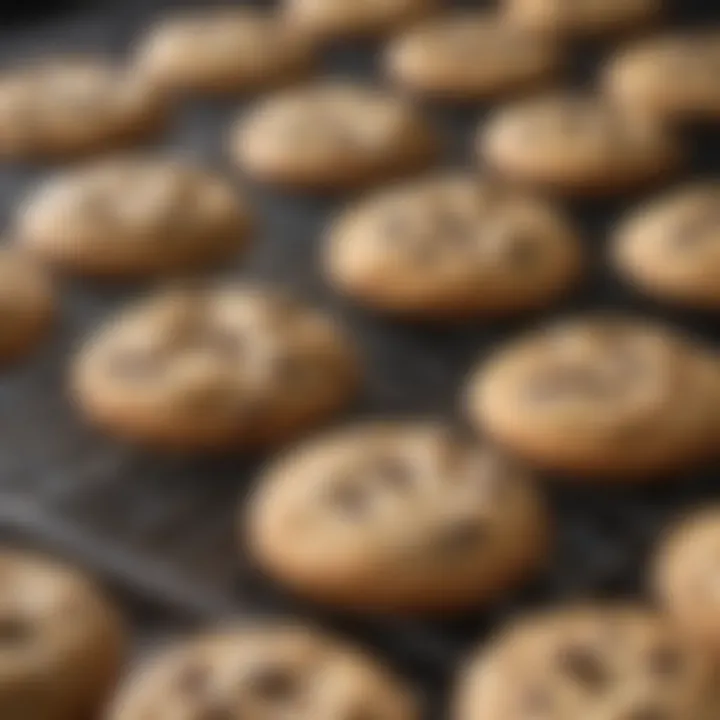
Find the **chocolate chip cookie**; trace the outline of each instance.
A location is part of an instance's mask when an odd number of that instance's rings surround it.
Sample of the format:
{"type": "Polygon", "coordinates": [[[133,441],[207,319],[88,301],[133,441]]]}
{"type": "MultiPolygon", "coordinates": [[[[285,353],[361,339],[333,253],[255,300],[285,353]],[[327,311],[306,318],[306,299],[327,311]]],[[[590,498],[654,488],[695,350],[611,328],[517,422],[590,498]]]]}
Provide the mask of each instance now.
{"type": "Polygon", "coordinates": [[[85,275],[128,277],[170,274],[194,271],[230,257],[245,248],[251,224],[249,208],[230,182],[215,174],[176,160],[136,156],[97,161],[66,171],[44,182],[30,195],[17,215],[15,233],[23,247],[44,261],[63,270],[85,275]]]}
{"type": "Polygon", "coordinates": [[[438,423],[375,422],[338,431],[290,451],[265,472],[248,509],[243,509],[240,526],[252,555],[265,571],[300,594],[327,603],[364,611],[424,612],[449,610],[486,603],[531,576],[545,560],[550,523],[531,476],[488,446],[471,443],[438,423]]]}
{"type": "Polygon", "coordinates": [[[414,696],[390,670],[361,652],[316,631],[294,626],[268,625],[228,628],[180,644],[165,651],[138,671],[121,691],[110,709],[107,720],[190,720],[245,720],[249,718],[293,717],[297,720],[346,720],[364,718],[382,718],[386,720],[419,720],[420,714],[414,696]]]}
{"type": "Polygon", "coordinates": [[[657,182],[676,169],[681,159],[681,151],[675,138],[647,117],[626,113],[597,97],[567,92],[541,96],[514,102],[492,113],[480,129],[477,138],[477,149],[481,160],[508,181],[538,186],[556,192],[571,194],[599,194],[614,193],[657,182]]]}
{"type": "Polygon", "coordinates": [[[0,552],[0,716],[5,720],[79,720],[96,716],[118,676],[124,652],[124,633],[117,612],[91,583],[76,571],[28,553],[5,549],[0,552]]]}
{"type": "Polygon", "coordinates": [[[709,720],[717,716],[716,688],[708,659],[688,645],[687,639],[664,618],[640,607],[622,606],[590,606],[561,609],[517,621],[504,629],[490,645],[481,649],[469,662],[461,676],[453,716],[455,720],[581,720],[709,720]]]}
{"type": "Polygon", "coordinates": [[[415,171],[427,166],[436,155],[438,144],[434,131],[408,102],[378,89],[356,84],[324,81],[318,84],[285,91],[262,101],[239,120],[232,132],[231,152],[239,167],[253,178],[267,183],[298,188],[329,191],[370,184],[415,171]]]}
{"type": "Polygon", "coordinates": [[[720,182],[703,181],[688,185],[663,195],[633,211],[621,222],[614,235],[612,252],[616,266],[622,274],[641,290],[655,297],[695,308],[710,310],[720,310],[720,182]]]}
{"type": "Polygon", "coordinates": [[[314,53],[310,43],[273,13],[245,8],[208,8],[191,13],[179,14],[164,19],[155,26],[138,48],[136,62],[137,72],[148,78],[158,87],[176,91],[189,91],[195,93],[231,93],[252,91],[294,81],[308,72],[314,64],[314,53]]]}
{"type": "Polygon", "coordinates": [[[461,101],[477,101],[532,88],[552,78],[560,66],[561,55],[556,43],[508,24],[493,14],[486,12],[459,12],[428,20],[403,32],[391,42],[385,54],[385,69],[390,78],[401,87],[418,95],[440,100],[461,101]]]}
{"type": "Polygon", "coordinates": [[[161,129],[165,122],[169,108],[167,98],[134,73],[101,57],[73,56],[50,58],[5,71],[0,77],[0,156],[5,158],[38,159],[58,159],[112,149],[138,141],[161,129]]]}
{"type": "Polygon", "coordinates": [[[281,442],[329,417],[347,403],[358,386],[358,371],[353,348],[334,322],[323,314],[307,308],[283,293],[256,285],[206,285],[167,290],[137,303],[100,329],[84,346],[73,368],[73,386],[79,406],[89,418],[113,433],[138,442],[186,450],[239,449],[281,442]]]}
{"type": "Polygon", "coordinates": [[[331,282],[339,291],[367,306],[386,311],[427,318],[448,317],[495,316],[541,307],[556,299],[581,273],[581,248],[575,229],[557,208],[532,196],[468,174],[448,173],[413,181],[372,195],[347,211],[332,225],[325,250],[325,267],[331,282]]]}
{"type": "Polygon", "coordinates": [[[574,476],[625,479],[648,479],[670,473],[707,455],[709,444],[717,443],[718,381],[718,358],[685,336],[657,324],[611,315],[557,322],[505,347],[473,374],[468,390],[467,405],[472,421],[504,446],[538,465],[574,476]]]}

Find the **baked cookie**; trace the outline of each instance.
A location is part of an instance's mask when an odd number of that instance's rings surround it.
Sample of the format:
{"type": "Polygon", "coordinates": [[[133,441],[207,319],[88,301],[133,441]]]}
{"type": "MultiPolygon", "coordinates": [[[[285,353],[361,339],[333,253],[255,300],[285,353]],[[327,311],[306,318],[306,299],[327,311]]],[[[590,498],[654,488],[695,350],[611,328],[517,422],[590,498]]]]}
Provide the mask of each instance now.
{"type": "Polygon", "coordinates": [[[664,195],[634,211],[621,223],[614,234],[613,253],[616,266],[635,285],[648,294],[694,308],[720,310],[720,182],[699,182],[664,195]]]}
{"type": "Polygon", "coordinates": [[[22,67],[6,70],[0,77],[0,155],[7,158],[56,159],[112,149],[140,140],[161,129],[168,114],[168,99],[135,74],[100,57],[78,56],[40,60],[22,67]]]}
{"type": "Polygon", "coordinates": [[[73,385],[80,407],[90,418],[113,433],[139,442],[189,450],[241,448],[279,443],[330,416],[348,402],[358,386],[358,370],[352,346],[329,317],[300,305],[288,296],[256,285],[218,285],[168,290],[137,303],[101,329],[83,348],[74,366],[73,385]]]}
{"type": "Polygon", "coordinates": [[[573,194],[600,194],[617,192],[652,183],[665,177],[679,164],[681,152],[675,139],[649,119],[623,113],[599,98],[569,93],[552,94],[514,102],[494,112],[478,132],[477,147],[481,159],[500,175],[510,181],[540,186],[554,191],[573,194]]]}
{"type": "Polygon", "coordinates": [[[340,431],[290,451],[265,472],[248,510],[242,512],[241,525],[251,552],[262,569],[302,595],[327,603],[364,611],[445,611],[489,602],[532,575],[546,559],[550,523],[531,476],[491,448],[462,439],[441,424],[378,422],[340,431]]]}
{"type": "Polygon", "coordinates": [[[561,54],[556,43],[508,24],[493,14],[486,12],[465,12],[451,14],[429,20],[402,33],[390,43],[385,55],[386,74],[400,86],[416,94],[440,100],[467,101],[483,100],[536,86],[553,77],[560,66],[561,54]]]}
{"type": "Polygon", "coordinates": [[[453,716],[455,720],[581,720],[709,720],[717,716],[716,693],[712,669],[707,658],[689,646],[686,638],[675,630],[667,620],[643,608],[627,606],[590,606],[561,609],[517,621],[503,630],[495,640],[471,658],[460,679],[453,716]]]}
{"type": "Polygon", "coordinates": [[[76,571],[31,554],[5,549],[0,552],[0,702],[0,716],[5,720],[78,720],[94,717],[117,679],[124,653],[124,632],[117,612],[90,582],[76,571]]]}
{"type": "Polygon", "coordinates": [[[540,307],[557,298],[580,275],[581,249],[575,230],[558,209],[533,197],[467,174],[442,174],[381,191],[346,211],[332,227],[325,251],[325,266],[331,282],[338,290],[373,308],[423,317],[495,316],[540,307]]]}
{"type": "Polygon", "coordinates": [[[29,197],[17,216],[14,232],[21,244],[37,257],[54,266],[80,274],[125,277],[170,274],[196,270],[227,258],[244,249],[251,224],[249,209],[228,180],[176,160],[132,156],[98,161],[65,172],[41,184],[29,197]]]}
{"type": "Polygon", "coordinates": [[[229,628],[188,641],[166,650],[131,677],[111,706],[107,720],[244,720],[248,718],[292,717],[298,720],[331,720],[372,717],[387,720],[418,720],[420,715],[414,696],[388,669],[363,653],[317,631],[295,626],[265,625],[229,628]]]}
{"type": "Polygon", "coordinates": [[[55,313],[55,301],[51,281],[44,271],[31,260],[14,249],[2,248],[0,252],[0,315],[2,319],[0,326],[0,363],[15,361],[35,348],[48,335],[55,313]]]}
{"type": "Polygon", "coordinates": [[[695,512],[672,527],[663,540],[653,564],[652,581],[653,588],[664,609],[670,614],[681,629],[716,656],[720,655],[720,506],[712,506],[695,512]]]}
{"type": "Polygon", "coordinates": [[[664,4],[663,0],[504,0],[504,14],[509,21],[531,31],[570,37],[592,37],[635,30],[653,22],[661,16],[664,4]]]}
{"type": "Polygon", "coordinates": [[[288,90],[262,101],[238,122],[232,132],[231,149],[234,159],[249,176],[268,183],[300,188],[330,190],[370,184],[421,169],[434,159],[439,143],[432,129],[410,104],[381,90],[356,84],[327,81],[319,84],[288,90]]]}
{"type": "Polygon", "coordinates": [[[351,37],[366,37],[386,34],[427,16],[437,9],[439,4],[438,0],[337,0],[284,0],[283,14],[288,24],[301,34],[320,39],[345,39],[351,37]]]}
{"type": "Polygon", "coordinates": [[[191,14],[181,14],[167,18],[156,25],[138,49],[136,64],[137,71],[159,87],[175,91],[222,93],[245,92],[274,86],[295,80],[309,71],[314,63],[314,52],[310,43],[272,13],[246,8],[217,8],[204,10],[191,14]]]}
{"type": "Polygon", "coordinates": [[[603,73],[604,86],[611,99],[632,111],[648,114],[660,119],[670,121],[687,120],[720,119],[720,88],[717,79],[720,68],[720,31],[698,30],[656,37],[641,41],[620,50],[610,59],[603,73]]]}
{"type": "Polygon", "coordinates": [[[685,463],[696,461],[707,454],[717,420],[719,361],[686,337],[662,326],[631,319],[608,316],[558,322],[509,345],[473,374],[468,388],[467,405],[472,421],[504,446],[540,466],[572,475],[646,479],[675,471],[685,463]]]}

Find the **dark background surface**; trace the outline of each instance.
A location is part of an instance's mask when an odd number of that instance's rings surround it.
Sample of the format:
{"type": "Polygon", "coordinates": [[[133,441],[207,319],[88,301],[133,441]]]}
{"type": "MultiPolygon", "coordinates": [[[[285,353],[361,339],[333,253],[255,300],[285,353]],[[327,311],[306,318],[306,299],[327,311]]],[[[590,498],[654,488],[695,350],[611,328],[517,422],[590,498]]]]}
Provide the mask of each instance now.
{"type": "MultiPolygon", "coordinates": [[[[233,528],[236,498],[250,486],[259,459],[221,458],[207,461],[152,456],[107,440],[81,424],[66,398],[64,381],[69,360],[80,339],[114,309],[146,288],[65,282],[62,288],[62,317],[52,342],[34,359],[0,378],[0,538],[53,550],[100,574],[126,600],[141,640],[154,639],[198,622],[234,613],[278,612],[310,617],[352,635],[396,663],[427,691],[433,705],[442,701],[445,684],[461,655],[491,624],[523,607],[581,597],[632,595],[642,591],[642,568],[649,549],[663,525],[683,507],[718,497],[716,470],[676,479],[671,484],[640,488],[548,488],[560,527],[552,565],[544,578],[498,607],[447,622],[342,618],[294,601],[255,575],[236,555],[233,528]]],[[[585,229],[587,248],[598,259],[588,281],[565,305],[551,312],[503,324],[421,327],[402,324],[366,314],[333,297],[319,275],[316,254],[323,226],[345,201],[287,196],[250,185],[249,189],[263,222],[250,258],[222,272],[274,280],[342,316],[360,341],[367,365],[366,389],[352,416],[439,415],[458,420],[457,397],[467,371],[497,343],[555,313],[592,308],[619,308],[676,321],[717,345],[720,335],[713,317],[670,311],[634,297],[611,273],[603,261],[606,230],[622,210],[638,198],[570,207],[585,229]]],[[[9,63],[20,58],[61,51],[103,51],[121,56],[160,8],[191,3],[136,0],[72,3],[78,7],[68,14],[52,2],[10,3],[11,14],[31,17],[4,23],[0,35],[0,62],[9,63]]],[[[224,129],[245,103],[234,98],[186,104],[157,146],[231,173],[223,152],[224,129]]],[[[484,108],[445,109],[426,107],[445,135],[448,164],[471,164],[470,139],[484,108]]],[[[324,69],[336,75],[380,79],[371,46],[353,45],[328,51],[324,69]]],[[[49,168],[0,166],[0,208],[9,236],[12,207],[49,168]]],[[[718,172],[720,133],[717,128],[699,128],[688,135],[693,175],[718,172]]],[[[596,63],[608,49],[584,47],[568,72],[572,83],[590,84],[596,63]]],[[[713,0],[676,1],[683,22],[720,18],[720,9],[713,0]]]]}

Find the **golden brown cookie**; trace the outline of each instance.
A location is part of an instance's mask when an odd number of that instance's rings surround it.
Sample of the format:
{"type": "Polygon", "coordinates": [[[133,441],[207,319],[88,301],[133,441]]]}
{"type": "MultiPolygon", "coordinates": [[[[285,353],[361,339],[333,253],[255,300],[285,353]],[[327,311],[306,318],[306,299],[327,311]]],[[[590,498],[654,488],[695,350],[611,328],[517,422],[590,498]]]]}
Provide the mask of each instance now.
{"type": "Polygon", "coordinates": [[[369,718],[388,720],[419,720],[420,713],[413,695],[390,670],[363,653],[317,631],[295,626],[261,624],[255,627],[228,628],[184,642],[165,651],[138,671],[121,691],[109,711],[108,720],[246,720],[250,718],[268,718],[291,717],[297,720],[329,720],[369,718]]]}
{"type": "Polygon", "coordinates": [[[420,318],[494,316],[538,308],[553,301],[579,277],[582,262],[580,242],[572,225],[557,208],[534,197],[467,174],[448,173],[409,182],[377,193],[345,211],[331,228],[324,253],[326,272],[335,288],[369,307],[420,318]]]}
{"type": "Polygon", "coordinates": [[[510,25],[494,14],[486,12],[471,12],[465,11],[432,18],[405,31],[392,40],[385,54],[385,69],[390,78],[401,87],[418,95],[440,100],[461,101],[477,101],[532,88],[552,78],[560,67],[561,55],[558,46],[552,41],[510,25]]]}
{"type": "Polygon", "coordinates": [[[407,101],[368,86],[334,81],[324,81],[317,84],[288,90],[263,100],[238,121],[231,134],[231,153],[237,163],[250,177],[267,183],[303,189],[333,191],[380,182],[426,167],[436,155],[439,140],[428,124],[407,101]]]}
{"type": "Polygon", "coordinates": [[[73,367],[72,385],[81,410],[91,419],[114,434],[143,443],[185,450],[242,449],[279,443],[326,419],[348,402],[358,387],[358,370],[352,346],[332,320],[277,291],[255,285],[211,285],[165,291],[135,304],[99,330],[83,347],[73,367]]]}
{"type": "Polygon", "coordinates": [[[136,71],[158,87],[175,91],[222,93],[246,92],[275,86],[294,81],[308,72],[314,64],[314,52],[308,40],[273,13],[247,8],[207,8],[191,13],[176,14],[158,22],[138,48],[136,60],[136,71]]]}
{"type": "Polygon", "coordinates": [[[5,720],[79,720],[96,716],[117,679],[124,653],[125,640],[121,621],[116,611],[93,584],[76,571],[31,554],[5,549],[0,554],[0,715],[5,720]]]}
{"type": "Polygon", "coordinates": [[[40,259],[63,270],[83,275],[130,277],[174,274],[198,270],[228,258],[244,249],[251,226],[249,206],[229,181],[215,174],[176,160],[131,156],[97,161],[64,172],[42,183],[28,198],[17,215],[14,231],[22,246],[40,259]]]}
{"type": "Polygon", "coordinates": [[[548,547],[549,519],[530,475],[491,448],[463,439],[439,423],[376,422],[337,431],[288,452],[265,472],[248,509],[242,510],[240,528],[255,559],[266,572],[298,593],[320,601],[358,610],[406,612],[445,611],[487,603],[532,576],[544,561],[548,547]]]}

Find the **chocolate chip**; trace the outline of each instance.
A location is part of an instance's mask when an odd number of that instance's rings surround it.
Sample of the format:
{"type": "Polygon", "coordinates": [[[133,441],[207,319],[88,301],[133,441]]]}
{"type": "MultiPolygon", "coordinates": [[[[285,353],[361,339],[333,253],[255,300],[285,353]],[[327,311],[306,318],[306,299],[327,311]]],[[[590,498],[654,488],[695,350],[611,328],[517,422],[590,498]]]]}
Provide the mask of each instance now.
{"type": "Polygon", "coordinates": [[[457,246],[464,246],[469,244],[474,241],[475,235],[473,228],[461,215],[448,208],[439,207],[435,210],[433,222],[437,239],[443,243],[452,243],[457,246]]]}
{"type": "Polygon", "coordinates": [[[540,249],[537,244],[533,240],[518,234],[512,234],[505,241],[504,255],[508,263],[514,267],[521,269],[527,269],[536,266],[541,256],[540,249]]]}
{"type": "Polygon", "coordinates": [[[565,648],[560,652],[559,663],[561,668],[564,673],[588,690],[595,692],[602,691],[610,681],[608,670],[602,660],[594,650],[579,645],[565,648]]]}
{"type": "Polygon", "coordinates": [[[656,705],[648,705],[630,711],[626,716],[623,716],[622,720],[670,720],[670,714],[668,710],[656,705]]]}
{"type": "Polygon", "coordinates": [[[440,555],[461,555],[475,549],[487,540],[488,530],[484,522],[478,519],[465,519],[446,525],[434,538],[433,547],[440,551],[440,555]]]}
{"type": "Polygon", "coordinates": [[[238,720],[239,716],[238,712],[224,703],[218,701],[205,705],[197,710],[194,716],[197,720],[238,720]]]}
{"type": "Polygon", "coordinates": [[[247,676],[246,681],[249,690],[258,697],[267,702],[278,703],[291,701],[296,695],[298,690],[298,676],[292,671],[285,668],[272,666],[258,667],[247,676]]]}
{"type": "Polygon", "coordinates": [[[204,345],[212,348],[222,355],[231,358],[237,358],[242,354],[243,346],[243,339],[240,334],[226,328],[214,327],[207,327],[200,333],[199,341],[204,345]]]}
{"type": "Polygon", "coordinates": [[[209,670],[207,666],[196,663],[191,663],[181,668],[177,675],[175,684],[178,690],[185,695],[196,697],[204,693],[207,689],[210,676],[209,670]]]}
{"type": "Polygon", "coordinates": [[[33,636],[33,627],[29,622],[22,618],[14,616],[8,616],[6,617],[0,617],[0,648],[5,648],[17,646],[25,643],[33,636]]]}
{"type": "Polygon", "coordinates": [[[413,472],[406,462],[398,458],[390,457],[380,458],[371,463],[366,471],[367,475],[379,481],[383,486],[397,491],[404,492],[410,489],[413,484],[413,472]]]}
{"type": "Polygon", "coordinates": [[[683,667],[683,659],[682,654],[678,648],[670,646],[661,646],[654,649],[651,653],[648,659],[648,664],[652,672],[657,675],[665,678],[677,676],[681,671],[683,667]]]}
{"type": "Polygon", "coordinates": [[[355,483],[344,483],[333,488],[329,496],[329,502],[339,511],[345,516],[352,519],[358,519],[363,517],[367,514],[369,507],[369,501],[366,489],[355,483]]]}

